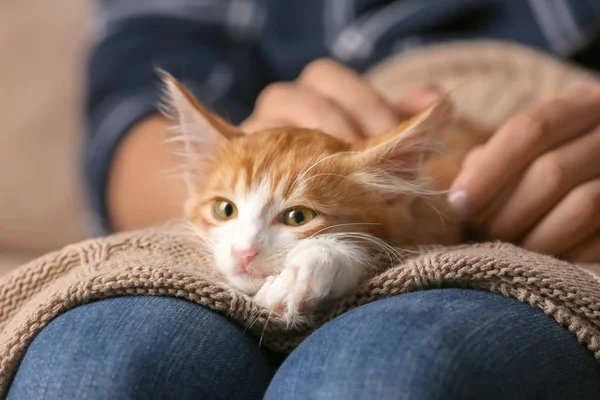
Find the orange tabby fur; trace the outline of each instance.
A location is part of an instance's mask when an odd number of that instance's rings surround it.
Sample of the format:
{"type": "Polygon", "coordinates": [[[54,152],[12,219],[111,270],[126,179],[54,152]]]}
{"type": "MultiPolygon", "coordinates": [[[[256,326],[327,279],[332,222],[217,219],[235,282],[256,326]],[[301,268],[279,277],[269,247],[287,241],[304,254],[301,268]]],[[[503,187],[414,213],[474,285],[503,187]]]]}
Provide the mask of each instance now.
{"type": "MultiPolygon", "coordinates": [[[[261,131],[248,136],[207,110],[180,84],[173,81],[205,117],[230,141],[211,162],[210,166],[197,172],[203,176],[202,186],[196,188],[186,208],[189,218],[196,224],[206,227],[216,223],[207,205],[216,198],[223,196],[231,187],[243,187],[246,191],[259,176],[267,175],[271,184],[270,189],[274,193],[278,185],[282,185],[281,193],[293,203],[309,205],[325,217],[321,224],[300,230],[302,236],[307,237],[329,226],[340,224],[381,221],[381,225],[354,226],[351,230],[368,233],[399,246],[410,246],[424,244],[455,244],[461,242],[458,224],[447,204],[443,193],[425,196],[411,196],[409,192],[392,204],[384,200],[363,184],[347,178],[357,165],[342,157],[335,157],[319,164],[310,171],[311,183],[299,197],[294,191],[298,183],[294,179],[307,167],[334,154],[363,150],[378,145],[395,136],[401,136],[403,132],[419,115],[380,137],[351,144],[339,140],[320,131],[291,127],[285,127],[261,131]],[[397,207],[403,201],[407,207],[397,207]]],[[[428,132],[431,138],[446,145],[444,152],[431,152],[425,156],[420,167],[421,178],[429,178],[430,188],[442,192],[449,188],[469,150],[487,141],[489,134],[464,121],[454,121],[448,114],[446,120],[435,123],[435,132],[428,132]]],[[[331,228],[328,232],[338,232],[341,228],[331,228]]],[[[199,166],[190,165],[191,170],[199,166]]]]}
{"type": "Polygon", "coordinates": [[[175,79],[167,75],[165,79],[172,109],[180,124],[180,139],[186,146],[186,176],[191,195],[186,205],[187,217],[215,257],[215,265],[226,277],[231,285],[255,298],[258,303],[270,308],[287,308],[286,317],[291,324],[300,321],[302,312],[349,292],[365,275],[369,267],[369,248],[378,247],[392,255],[398,252],[389,245],[401,248],[427,244],[456,244],[462,241],[459,222],[445,200],[445,194],[469,150],[485,141],[489,135],[464,122],[452,120],[450,100],[443,98],[413,118],[381,136],[352,143],[346,143],[318,130],[289,127],[265,130],[247,135],[208,111],[175,79]],[[283,218],[287,210],[314,210],[314,216],[309,222],[296,225],[286,224],[283,218]],[[223,219],[215,210],[215,206],[224,201],[240,213],[223,219]],[[434,152],[432,144],[445,143],[446,151],[434,152]]]}

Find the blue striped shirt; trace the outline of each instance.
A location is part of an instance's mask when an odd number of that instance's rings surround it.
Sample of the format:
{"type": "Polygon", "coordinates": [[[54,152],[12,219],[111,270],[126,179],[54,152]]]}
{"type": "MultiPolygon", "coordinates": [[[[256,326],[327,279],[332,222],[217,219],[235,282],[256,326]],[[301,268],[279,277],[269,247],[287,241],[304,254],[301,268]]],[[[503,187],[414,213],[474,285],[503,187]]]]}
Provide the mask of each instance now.
{"type": "Polygon", "coordinates": [[[110,231],[105,195],[108,172],[115,149],[130,128],[143,118],[156,113],[160,88],[155,71],[157,67],[167,70],[186,84],[200,100],[233,122],[240,122],[250,113],[258,93],[270,82],[295,79],[305,65],[316,58],[331,57],[359,71],[363,71],[388,56],[430,44],[472,38],[491,38],[519,42],[568,59],[573,59],[591,68],[600,69],[600,46],[598,39],[600,28],[600,0],[202,0],[97,0],[96,42],[88,64],[88,88],[86,102],[87,134],[84,167],[91,206],[103,231],[110,231]]]}

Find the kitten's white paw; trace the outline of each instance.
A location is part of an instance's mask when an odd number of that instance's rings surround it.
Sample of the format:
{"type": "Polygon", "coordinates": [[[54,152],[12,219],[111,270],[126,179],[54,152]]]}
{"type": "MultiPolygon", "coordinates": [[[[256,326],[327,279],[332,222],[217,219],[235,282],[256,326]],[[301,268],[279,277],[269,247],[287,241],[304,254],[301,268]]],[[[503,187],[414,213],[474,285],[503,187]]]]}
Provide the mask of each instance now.
{"type": "Polygon", "coordinates": [[[263,285],[254,298],[257,303],[282,315],[289,326],[296,325],[305,321],[314,309],[330,300],[343,296],[357,284],[362,274],[362,266],[366,256],[366,252],[354,245],[328,239],[315,238],[303,240],[286,257],[283,270],[278,276],[270,277],[263,285]]]}

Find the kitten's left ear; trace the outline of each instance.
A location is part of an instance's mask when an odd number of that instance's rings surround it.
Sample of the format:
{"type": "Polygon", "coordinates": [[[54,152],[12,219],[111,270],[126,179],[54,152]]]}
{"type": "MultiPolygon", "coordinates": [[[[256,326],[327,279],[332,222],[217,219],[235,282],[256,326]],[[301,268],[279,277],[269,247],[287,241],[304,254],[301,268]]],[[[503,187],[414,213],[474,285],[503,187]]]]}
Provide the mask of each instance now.
{"type": "Polygon", "coordinates": [[[183,159],[181,164],[184,180],[192,193],[203,183],[207,171],[220,147],[226,146],[230,139],[244,135],[239,129],[229,124],[218,116],[204,108],[188,90],[170,74],[162,71],[158,71],[162,78],[164,84],[165,94],[162,105],[164,114],[175,121],[174,129],[175,133],[170,141],[184,144],[183,159]]]}
{"type": "Polygon", "coordinates": [[[243,135],[239,129],[229,124],[218,116],[204,108],[192,94],[176,79],[171,75],[163,71],[158,71],[164,83],[165,91],[165,98],[163,99],[164,113],[177,122],[177,130],[178,136],[174,137],[174,141],[184,142],[186,149],[186,155],[195,158],[208,158],[215,153],[218,146],[224,145],[229,139],[243,135]]]}
{"type": "Polygon", "coordinates": [[[410,180],[418,178],[426,153],[434,148],[436,143],[435,131],[451,118],[453,108],[449,96],[444,96],[420,113],[384,135],[356,143],[355,148],[358,152],[357,156],[361,165],[377,167],[389,174],[401,179],[410,180]]]}

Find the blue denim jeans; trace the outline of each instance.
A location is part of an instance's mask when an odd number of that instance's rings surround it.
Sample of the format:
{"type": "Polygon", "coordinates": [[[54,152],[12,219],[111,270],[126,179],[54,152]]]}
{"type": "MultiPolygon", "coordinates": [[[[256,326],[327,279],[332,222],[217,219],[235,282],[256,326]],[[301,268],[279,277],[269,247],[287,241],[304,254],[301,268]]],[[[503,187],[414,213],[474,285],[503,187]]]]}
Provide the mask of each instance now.
{"type": "Polygon", "coordinates": [[[8,399],[262,399],[412,399],[600,399],[600,368],[590,352],[579,344],[575,336],[537,309],[501,295],[472,290],[442,289],[407,294],[369,304],[351,311],[326,324],[307,339],[286,359],[259,346],[257,340],[244,333],[244,329],[213,312],[183,300],[153,297],[125,297],[103,300],[76,308],[58,317],[39,333],[28,349],[10,389],[8,399]]]}

